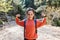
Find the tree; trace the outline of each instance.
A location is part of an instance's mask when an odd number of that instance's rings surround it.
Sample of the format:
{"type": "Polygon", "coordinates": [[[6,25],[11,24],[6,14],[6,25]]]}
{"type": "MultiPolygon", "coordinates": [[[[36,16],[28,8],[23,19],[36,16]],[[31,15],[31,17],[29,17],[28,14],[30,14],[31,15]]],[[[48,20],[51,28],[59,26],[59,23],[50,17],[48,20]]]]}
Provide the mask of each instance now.
{"type": "Polygon", "coordinates": [[[0,0],[0,12],[5,12],[5,16],[7,17],[7,12],[10,12],[8,11],[13,10],[13,6],[11,5],[12,1],[13,0],[0,0]]]}
{"type": "Polygon", "coordinates": [[[25,7],[30,7],[34,8],[34,0],[25,0],[25,7]]]}
{"type": "Polygon", "coordinates": [[[59,7],[60,5],[60,0],[48,0],[48,3],[47,4],[52,7],[52,6],[57,7],[59,7]]]}
{"type": "Polygon", "coordinates": [[[7,13],[8,11],[13,9],[13,6],[11,4],[12,0],[0,0],[0,11],[7,13]]]}

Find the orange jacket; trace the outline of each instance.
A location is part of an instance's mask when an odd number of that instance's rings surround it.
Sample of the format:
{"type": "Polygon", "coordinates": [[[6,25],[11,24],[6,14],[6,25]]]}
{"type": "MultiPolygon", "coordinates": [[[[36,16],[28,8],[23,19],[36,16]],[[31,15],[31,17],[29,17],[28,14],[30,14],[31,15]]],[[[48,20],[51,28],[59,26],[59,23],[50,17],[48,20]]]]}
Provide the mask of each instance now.
{"type": "MultiPolygon", "coordinates": [[[[35,27],[34,23],[35,25],[34,20],[29,20],[29,18],[26,22],[26,26],[25,33],[25,38],[30,39],[36,39],[38,37],[35,31],[35,27]]],[[[45,23],[46,25],[46,19],[45,17],[43,21],[39,21],[37,18],[37,24],[36,22],[37,28],[43,26],[45,23]]],[[[16,17],[16,23],[21,26],[24,27],[24,20],[20,21],[19,18],[16,17]]]]}

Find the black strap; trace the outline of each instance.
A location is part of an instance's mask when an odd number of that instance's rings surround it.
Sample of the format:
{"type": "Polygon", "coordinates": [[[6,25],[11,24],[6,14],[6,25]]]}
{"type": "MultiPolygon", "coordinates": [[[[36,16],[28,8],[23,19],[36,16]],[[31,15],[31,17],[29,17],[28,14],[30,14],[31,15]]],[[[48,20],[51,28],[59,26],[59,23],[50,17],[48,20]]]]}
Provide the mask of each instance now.
{"type": "Polygon", "coordinates": [[[24,38],[25,36],[25,32],[26,24],[26,20],[24,20],[24,38]]]}
{"type": "Polygon", "coordinates": [[[35,24],[35,30],[37,34],[37,23],[36,19],[34,20],[35,24]]]}

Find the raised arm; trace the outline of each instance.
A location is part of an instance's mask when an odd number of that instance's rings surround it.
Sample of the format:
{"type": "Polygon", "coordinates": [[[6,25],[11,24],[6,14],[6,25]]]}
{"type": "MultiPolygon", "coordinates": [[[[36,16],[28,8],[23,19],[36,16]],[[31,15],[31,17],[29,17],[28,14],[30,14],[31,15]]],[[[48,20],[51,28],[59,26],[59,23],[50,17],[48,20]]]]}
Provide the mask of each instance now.
{"type": "Polygon", "coordinates": [[[16,19],[15,19],[17,24],[24,27],[24,21],[19,19],[18,17],[21,15],[16,15],[16,19]]]}
{"type": "Polygon", "coordinates": [[[42,26],[46,24],[46,18],[41,19],[43,20],[37,20],[37,28],[42,26]]]}
{"type": "Polygon", "coordinates": [[[46,24],[46,16],[42,11],[41,18],[42,19],[37,20],[37,27],[40,27],[46,24]]]}

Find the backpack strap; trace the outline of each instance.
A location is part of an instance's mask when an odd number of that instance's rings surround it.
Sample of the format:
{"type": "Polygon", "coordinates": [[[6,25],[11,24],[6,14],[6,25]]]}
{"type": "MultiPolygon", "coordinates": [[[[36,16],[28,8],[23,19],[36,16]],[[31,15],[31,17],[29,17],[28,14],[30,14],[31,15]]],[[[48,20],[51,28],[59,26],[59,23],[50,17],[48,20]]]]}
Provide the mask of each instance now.
{"type": "Polygon", "coordinates": [[[25,34],[26,22],[26,18],[24,21],[24,36],[25,38],[25,34]]]}
{"type": "Polygon", "coordinates": [[[35,30],[37,34],[37,23],[36,19],[34,19],[35,25],[35,30]]]}

